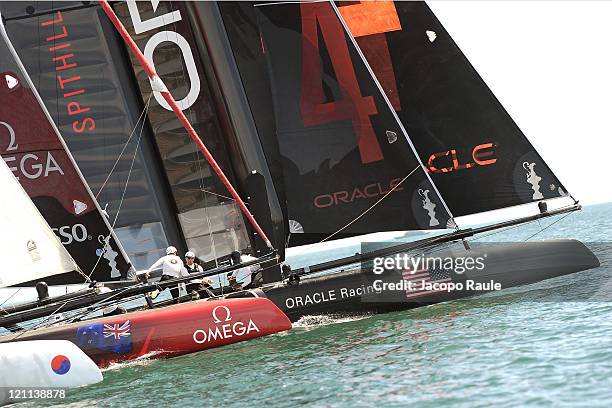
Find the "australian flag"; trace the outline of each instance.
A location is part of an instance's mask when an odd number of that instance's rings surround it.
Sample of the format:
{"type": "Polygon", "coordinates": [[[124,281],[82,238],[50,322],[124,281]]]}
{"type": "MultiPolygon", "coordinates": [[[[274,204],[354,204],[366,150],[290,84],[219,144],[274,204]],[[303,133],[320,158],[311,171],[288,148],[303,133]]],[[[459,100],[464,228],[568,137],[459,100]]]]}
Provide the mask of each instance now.
{"type": "Polygon", "coordinates": [[[94,347],[100,350],[118,353],[127,353],[132,351],[132,337],[130,331],[130,320],[120,323],[114,323],[106,324],[94,323],[78,328],[76,336],[76,344],[80,347],[94,347]]]}

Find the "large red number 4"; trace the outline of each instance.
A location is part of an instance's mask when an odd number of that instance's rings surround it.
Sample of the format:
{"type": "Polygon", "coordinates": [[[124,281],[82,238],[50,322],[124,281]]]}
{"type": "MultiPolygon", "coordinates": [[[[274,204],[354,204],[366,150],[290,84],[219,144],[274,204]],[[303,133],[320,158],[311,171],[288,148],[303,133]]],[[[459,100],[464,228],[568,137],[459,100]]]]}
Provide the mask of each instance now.
{"type": "Polygon", "coordinates": [[[302,75],[300,107],[305,127],[313,126],[330,122],[351,119],[356,135],[362,163],[369,163],[383,160],[382,152],[369,117],[378,113],[372,96],[363,97],[361,94],[341,23],[328,3],[301,3],[302,31],[302,75]],[[318,27],[320,27],[321,33],[331,59],[342,97],[339,101],[325,102],[318,36],[318,27]]]}

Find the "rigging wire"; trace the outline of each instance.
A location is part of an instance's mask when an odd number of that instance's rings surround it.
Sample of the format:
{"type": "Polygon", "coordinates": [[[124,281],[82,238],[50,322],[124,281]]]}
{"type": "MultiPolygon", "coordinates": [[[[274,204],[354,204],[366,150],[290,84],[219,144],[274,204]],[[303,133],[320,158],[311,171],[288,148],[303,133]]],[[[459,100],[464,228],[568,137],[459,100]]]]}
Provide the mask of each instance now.
{"type": "Polygon", "coordinates": [[[0,302],[0,307],[1,307],[11,299],[24,288],[22,287],[20,287],[14,292],[6,299],[1,303],[0,302]]]}
{"type": "Polygon", "coordinates": [[[325,242],[331,238],[344,230],[364,216],[371,210],[374,208],[393,192],[405,181],[421,167],[421,165],[417,165],[413,170],[383,196],[368,208],[348,223],[330,235],[318,242],[319,243],[325,242]]]}
{"type": "MultiPolygon", "coordinates": [[[[203,194],[204,202],[204,210],[206,217],[207,224],[209,232],[209,236],[211,244],[211,249],[213,257],[216,267],[218,267],[218,260],[216,250],[216,246],[214,238],[214,234],[212,230],[212,224],[210,219],[208,202],[207,197],[207,191],[204,187],[204,182],[202,165],[201,161],[197,160],[198,169],[200,176],[198,179],[200,190],[203,194]]],[[[223,294],[223,286],[221,283],[221,278],[218,274],[217,278],[219,286],[222,288],[222,296],[223,294]]],[[[199,151],[195,151],[196,154],[199,159],[199,151]]]]}
{"type": "Polygon", "coordinates": [[[220,194],[213,192],[212,191],[201,188],[201,191],[206,193],[220,197],[231,201],[235,201],[235,199],[231,197],[230,197],[220,194]]]}
{"type": "MultiPolygon", "coordinates": [[[[77,312],[71,315],[59,320],[49,321],[55,315],[65,306],[71,301],[67,300],[56,309],[41,321],[34,324],[26,328],[15,337],[15,339],[30,331],[53,324],[61,323],[74,318],[80,313],[84,316],[91,312],[90,310],[86,309],[85,311],[77,312]]],[[[104,304],[114,297],[119,295],[132,287],[126,287],[117,293],[91,305],[88,307],[104,304]]]]}
{"type": "MultiPolygon", "coordinates": [[[[125,197],[128,185],[129,185],[131,174],[132,173],[136,158],[143,132],[146,121],[143,120],[142,123],[137,141],[126,180],[119,204],[116,212],[115,217],[111,226],[109,235],[104,238],[103,243],[110,245],[109,242],[112,232],[113,231],[119,216],[125,197]]],[[[90,278],[99,263],[105,252],[106,251],[102,250],[94,266],[88,276],[90,278]]],[[[149,112],[148,111],[150,104],[151,99],[150,96],[144,109],[145,112],[149,112]]]]}
{"type": "Polygon", "coordinates": [[[95,196],[96,201],[100,195],[108,182],[116,167],[122,158],[125,151],[137,129],[141,119],[145,120],[144,119],[145,114],[149,105],[152,95],[151,93],[142,111],[135,124],[133,129],[113,165],[102,185],[99,190],[95,196]]]}
{"type": "Polygon", "coordinates": [[[29,331],[34,330],[38,328],[43,326],[43,324],[48,323],[49,320],[66,305],[70,302],[67,300],[54,311],[49,315],[42,320],[42,321],[35,324],[31,327],[27,329],[26,329],[15,336],[12,340],[12,341],[16,340],[24,334],[28,332],[29,331]]]}
{"type": "Polygon", "coordinates": [[[72,315],[66,317],[54,323],[60,323],[68,321],[73,322],[86,316],[89,314],[97,312],[112,304],[114,305],[118,305],[131,302],[135,300],[141,299],[142,295],[141,294],[135,295],[122,299],[109,302],[110,300],[124,292],[133,287],[127,287],[117,293],[111,296],[88,306],[83,310],[79,310],[75,311],[72,315]]]}
{"type": "Polygon", "coordinates": [[[570,213],[568,213],[562,217],[551,223],[547,226],[543,228],[542,228],[538,231],[524,240],[525,242],[544,231],[573,214],[571,211],[570,213]]]}

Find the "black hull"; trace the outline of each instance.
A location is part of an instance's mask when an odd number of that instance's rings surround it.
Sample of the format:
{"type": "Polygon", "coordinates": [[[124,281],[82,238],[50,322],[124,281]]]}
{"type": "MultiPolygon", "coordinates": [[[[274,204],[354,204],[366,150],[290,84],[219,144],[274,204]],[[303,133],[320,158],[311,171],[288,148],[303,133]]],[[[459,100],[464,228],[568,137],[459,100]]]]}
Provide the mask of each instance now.
{"type": "Polygon", "coordinates": [[[463,283],[464,289],[428,295],[408,299],[405,291],[386,290],[381,294],[375,293],[372,283],[374,279],[379,279],[383,282],[396,283],[402,280],[400,273],[387,273],[376,275],[361,269],[316,277],[304,277],[298,284],[292,285],[281,283],[265,286],[256,290],[260,296],[264,296],[272,300],[293,322],[306,315],[336,314],[343,313],[378,313],[408,309],[485,293],[491,290],[478,290],[467,288],[468,281],[472,281],[472,285],[499,283],[502,289],[529,284],[598,267],[599,262],[596,256],[581,242],[574,240],[556,240],[535,242],[474,245],[469,251],[461,247],[437,252],[431,255],[442,257],[477,257],[486,255],[486,267],[480,271],[474,270],[460,274],[451,271],[452,283],[463,283]]]}

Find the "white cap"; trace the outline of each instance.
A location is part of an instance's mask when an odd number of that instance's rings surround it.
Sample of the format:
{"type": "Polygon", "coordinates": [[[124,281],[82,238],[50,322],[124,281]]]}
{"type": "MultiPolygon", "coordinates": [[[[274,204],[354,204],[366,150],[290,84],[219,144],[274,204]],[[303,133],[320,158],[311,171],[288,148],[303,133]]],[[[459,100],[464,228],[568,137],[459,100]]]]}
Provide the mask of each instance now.
{"type": "Polygon", "coordinates": [[[191,257],[195,258],[195,256],[194,252],[190,251],[189,251],[185,253],[185,257],[191,257]]]}
{"type": "Polygon", "coordinates": [[[177,253],[177,249],[173,246],[169,246],[168,248],[167,246],[166,253],[168,255],[177,253]]]}

